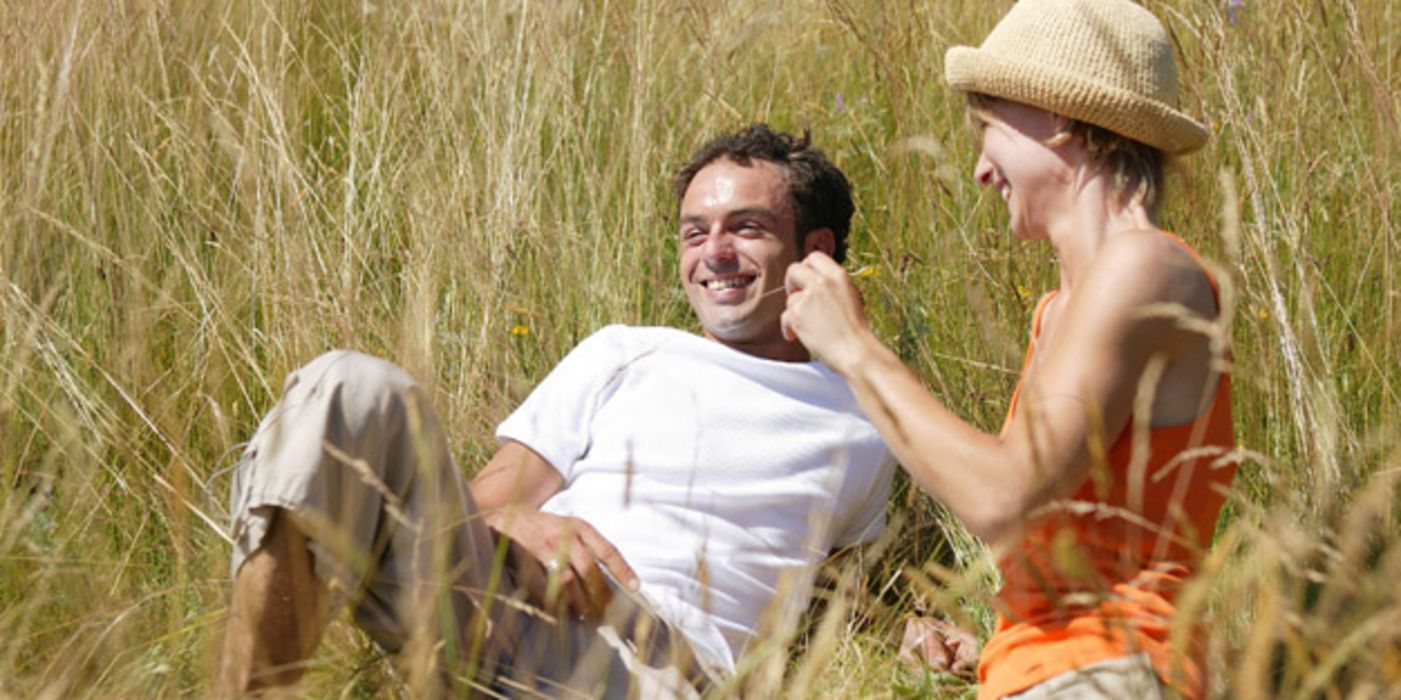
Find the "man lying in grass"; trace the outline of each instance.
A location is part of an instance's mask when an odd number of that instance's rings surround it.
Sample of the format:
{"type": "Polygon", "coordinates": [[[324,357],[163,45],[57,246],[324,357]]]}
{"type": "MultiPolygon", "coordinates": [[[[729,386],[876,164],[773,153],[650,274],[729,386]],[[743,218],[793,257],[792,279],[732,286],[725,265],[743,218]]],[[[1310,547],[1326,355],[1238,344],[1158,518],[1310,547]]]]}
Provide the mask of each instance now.
{"type": "Polygon", "coordinates": [[[405,667],[410,682],[431,690],[443,681],[509,692],[622,696],[633,686],[646,695],[692,695],[731,672],[767,608],[807,603],[801,576],[833,549],[869,540],[880,531],[894,462],[843,381],[780,331],[785,270],[815,249],[841,261],[853,206],[845,176],[808,142],[757,125],[706,144],[678,171],[680,278],[705,337],[669,328],[608,326],[579,344],[496,430],[502,447],[468,485],[448,453],[443,429],[422,391],[405,372],[383,360],[340,350],[323,355],[289,376],[281,400],[261,423],[239,466],[232,490],[234,586],[221,680],[232,694],[295,682],[339,603],[353,605],[356,622],[405,667]]]}

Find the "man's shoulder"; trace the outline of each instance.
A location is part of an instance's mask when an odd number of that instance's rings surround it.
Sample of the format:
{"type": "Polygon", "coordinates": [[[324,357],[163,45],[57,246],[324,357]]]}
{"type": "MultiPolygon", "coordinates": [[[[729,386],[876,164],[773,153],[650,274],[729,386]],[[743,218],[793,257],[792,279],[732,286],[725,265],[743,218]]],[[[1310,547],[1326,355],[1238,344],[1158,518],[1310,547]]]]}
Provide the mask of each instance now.
{"type": "Polygon", "coordinates": [[[687,354],[684,349],[704,341],[682,330],[665,327],[610,324],[596,330],[575,345],[554,369],[554,373],[565,373],[577,376],[585,376],[600,372],[612,377],[624,368],[635,367],[642,361],[651,368],[655,364],[647,360],[662,359],[665,363],[679,354],[687,354]]]}
{"type": "Polygon", "coordinates": [[[695,336],[679,329],[660,326],[639,326],[620,324],[609,324],[596,330],[577,345],[575,350],[583,350],[596,353],[606,353],[627,360],[635,359],[639,356],[650,353],[665,345],[683,342],[695,336]]]}
{"type": "Polygon", "coordinates": [[[609,324],[600,328],[589,336],[586,341],[596,337],[607,339],[613,342],[639,342],[665,340],[681,337],[696,337],[685,331],[674,327],[619,324],[609,324]]]}

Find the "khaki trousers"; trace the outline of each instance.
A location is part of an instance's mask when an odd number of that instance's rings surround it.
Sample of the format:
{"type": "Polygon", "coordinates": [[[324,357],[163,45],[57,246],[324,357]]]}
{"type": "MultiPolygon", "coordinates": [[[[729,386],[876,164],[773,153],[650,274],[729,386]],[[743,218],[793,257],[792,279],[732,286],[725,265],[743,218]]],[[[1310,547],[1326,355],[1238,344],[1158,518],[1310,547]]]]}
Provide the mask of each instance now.
{"type": "Polygon", "coordinates": [[[1005,697],[1004,700],[1163,700],[1176,697],[1159,679],[1146,655],[1136,654],[1094,664],[1055,676],[1024,691],[1005,697]]]}

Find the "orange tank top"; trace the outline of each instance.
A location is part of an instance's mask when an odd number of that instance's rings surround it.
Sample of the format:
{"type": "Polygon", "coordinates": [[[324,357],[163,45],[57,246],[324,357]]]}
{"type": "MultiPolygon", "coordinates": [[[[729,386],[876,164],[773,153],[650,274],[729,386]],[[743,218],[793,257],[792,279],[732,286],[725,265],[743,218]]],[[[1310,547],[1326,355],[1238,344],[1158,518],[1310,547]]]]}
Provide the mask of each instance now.
{"type": "MultiPolygon", "coordinates": [[[[1198,649],[1174,649],[1170,641],[1177,589],[1195,571],[1197,560],[1209,544],[1236,467],[1230,456],[1234,446],[1229,376],[1222,374],[1209,406],[1195,420],[1182,425],[1150,429],[1136,439],[1131,420],[1077,492],[1029,524],[1021,542],[998,563],[1004,577],[996,629],[980,654],[978,700],[995,699],[1021,691],[1063,673],[1095,663],[1140,653],[1147,655],[1161,680],[1188,698],[1205,697],[1206,686],[1198,649]]],[[[1039,333],[1042,313],[1054,290],[1036,306],[1024,375],[1039,333]]],[[[1008,409],[1008,425],[1015,413],[1020,384],[1008,409]]],[[[1178,238],[1179,243],[1201,264],[1198,254],[1178,238]]],[[[1214,294],[1218,288],[1208,272],[1214,294]]]]}

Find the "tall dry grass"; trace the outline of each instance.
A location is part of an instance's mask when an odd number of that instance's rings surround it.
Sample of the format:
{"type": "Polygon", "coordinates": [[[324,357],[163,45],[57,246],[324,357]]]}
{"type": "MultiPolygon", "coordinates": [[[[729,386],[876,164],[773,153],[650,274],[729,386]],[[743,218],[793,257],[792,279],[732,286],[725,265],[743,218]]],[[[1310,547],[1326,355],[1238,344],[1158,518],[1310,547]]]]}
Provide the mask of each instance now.
{"type": "MultiPolygon", "coordinates": [[[[1012,386],[1032,301],[1054,282],[1046,251],[1008,240],[998,203],[970,183],[973,144],[962,123],[961,100],[941,86],[943,50],[980,39],[1008,3],[838,0],[761,3],[658,0],[351,3],[270,0],[28,1],[0,3],[0,697],[138,697],[207,694],[228,581],[223,492],[234,452],[275,398],[285,372],[332,345],[391,355],[431,386],[461,462],[472,470],[494,447],[490,429],[571,345],[605,322],[694,325],[676,283],[668,173],[705,137],[758,119],[812,133],[856,182],[859,210],[852,257],[879,330],[957,413],[995,428],[1012,386]]],[[[1163,222],[1212,256],[1231,285],[1238,441],[1248,453],[1204,574],[1183,602],[1202,622],[1220,697],[1397,697],[1401,683],[1401,442],[1401,246],[1396,229],[1401,139],[1401,8],[1386,0],[1164,0],[1146,3],[1170,26],[1178,46],[1186,108],[1208,121],[1215,138],[1174,180],[1163,222]]],[[[893,653],[904,615],[920,608],[987,630],[992,577],[982,550],[925,497],[902,485],[892,505],[898,532],[853,568],[837,572],[828,603],[801,635],[786,628],[752,662],[751,692],[838,697],[968,693],[967,681],[902,669],[893,653]]],[[[390,668],[348,624],[336,623],[304,688],[312,695],[377,696],[398,687],[390,668]]]]}

